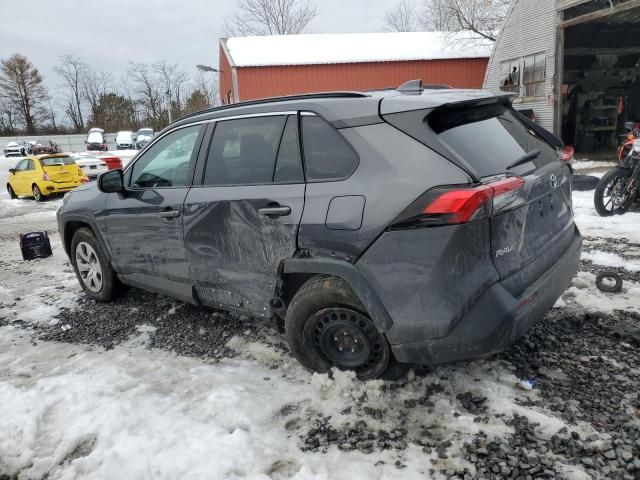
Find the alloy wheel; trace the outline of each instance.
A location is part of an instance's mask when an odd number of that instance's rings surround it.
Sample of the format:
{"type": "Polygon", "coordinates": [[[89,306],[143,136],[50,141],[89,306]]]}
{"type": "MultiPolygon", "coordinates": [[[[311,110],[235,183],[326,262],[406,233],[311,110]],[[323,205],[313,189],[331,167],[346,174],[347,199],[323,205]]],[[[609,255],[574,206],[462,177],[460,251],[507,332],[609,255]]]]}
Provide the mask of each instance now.
{"type": "Polygon", "coordinates": [[[76,248],[75,256],[77,269],[80,277],[83,283],[91,292],[98,293],[101,291],[103,284],[103,276],[101,266],[95,250],[88,242],[79,242],[76,248]]]}

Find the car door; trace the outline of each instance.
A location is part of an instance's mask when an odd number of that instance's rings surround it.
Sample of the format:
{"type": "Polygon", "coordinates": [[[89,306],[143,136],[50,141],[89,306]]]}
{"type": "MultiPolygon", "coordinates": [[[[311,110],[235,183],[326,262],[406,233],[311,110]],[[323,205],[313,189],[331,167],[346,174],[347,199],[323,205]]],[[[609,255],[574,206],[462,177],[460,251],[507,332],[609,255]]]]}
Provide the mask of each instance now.
{"type": "Polygon", "coordinates": [[[14,173],[9,176],[9,181],[14,191],[18,195],[25,195],[31,192],[24,192],[24,176],[23,172],[27,169],[28,159],[26,159],[19,162],[14,168],[14,173]]]}
{"type": "Polygon", "coordinates": [[[31,185],[36,182],[36,178],[34,177],[35,169],[35,162],[31,159],[25,159],[16,166],[16,173],[14,174],[15,184],[14,190],[17,195],[24,196],[28,196],[32,195],[32,190],[31,185]]]}
{"type": "MultiPolygon", "coordinates": [[[[205,127],[199,124],[177,128],[158,138],[124,173],[125,192],[109,194],[105,207],[105,220],[108,240],[114,260],[127,281],[133,284],[141,283],[146,287],[163,292],[168,290],[172,295],[181,297],[172,290],[189,282],[183,239],[183,204],[193,177],[193,169],[205,127]]],[[[181,291],[191,291],[187,286],[181,291]]]]}
{"type": "Polygon", "coordinates": [[[201,301],[210,305],[245,311],[258,316],[266,316],[275,289],[280,261],[293,256],[297,247],[297,234],[303,210],[305,187],[298,136],[298,119],[296,114],[272,114],[219,121],[210,128],[214,130],[208,146],[199,159],[196,180],[185,201],[185,245],[192,278],[201,301]]]}

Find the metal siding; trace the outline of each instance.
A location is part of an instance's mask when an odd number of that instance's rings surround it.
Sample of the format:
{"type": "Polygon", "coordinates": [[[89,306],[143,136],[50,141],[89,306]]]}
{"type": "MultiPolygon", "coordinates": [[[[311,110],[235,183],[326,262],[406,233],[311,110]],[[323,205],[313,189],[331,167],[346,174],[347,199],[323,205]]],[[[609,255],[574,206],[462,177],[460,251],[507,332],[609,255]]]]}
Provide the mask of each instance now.
{"type": "Polygon", "coordinates": [[[493,91],[498,91],[501,76],[500,69],[501,62],[538,53],[545,52],[546,60],[545,98],[525,101],[522,97],[514,100],[514,106],[518,109],[533,109],[536,115],[536,122],[550,131],[554,132],[554,83],[556,52],[556,9],[555,0],[516,0],[497,41],[488,65],[484,87],[493,91]]]}
{"type": "Polygon", "coordinates": [[[419,78],[428,84],[444,84],[457,88],[481,88],[488,61],[488,58],[457,59],[422,61],[384,62],[317,65],[266,67],[237,67],[241,101],[276,96],[325,91],[344,90],[369,90],[396,87],[409,80],[419,78]]]}

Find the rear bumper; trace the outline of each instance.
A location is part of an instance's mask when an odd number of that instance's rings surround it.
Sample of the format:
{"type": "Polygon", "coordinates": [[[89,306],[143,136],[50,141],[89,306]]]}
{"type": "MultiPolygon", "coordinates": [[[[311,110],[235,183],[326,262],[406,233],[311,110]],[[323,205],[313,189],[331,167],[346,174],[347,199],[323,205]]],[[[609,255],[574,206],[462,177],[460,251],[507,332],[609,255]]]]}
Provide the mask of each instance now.
{"type": "Polygon", "coordinates": [[[392,345],[392,349],[398,361],[407,363],[434,364],[453,362],[483,356],[501,351],[516,341],[547,313],[570,284],[573,277],[577,270],[582,246],[582,237],[576,227],[574,239],[556,263],[518,297],[512,296],[499,282],[492,285],[480,296],[447,336],[436,339],[425,339],[414,342],[392,345]]]}
{"type": "Polygon", "coordinates": [[[52,182],[44,182],[39,185],[40,190],[46,195],[54,194],[59,193],[65,193],[70,191],[76,188],[82,184],[81,182],[58,183],[52,182]]]}

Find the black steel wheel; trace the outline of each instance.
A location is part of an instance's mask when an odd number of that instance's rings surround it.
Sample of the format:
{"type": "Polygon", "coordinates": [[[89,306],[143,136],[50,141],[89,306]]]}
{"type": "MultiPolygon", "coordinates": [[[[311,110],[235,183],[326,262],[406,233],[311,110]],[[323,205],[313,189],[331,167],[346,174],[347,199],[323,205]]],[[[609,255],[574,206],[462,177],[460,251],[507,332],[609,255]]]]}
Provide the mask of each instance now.
{"type": "Polygon", "coordinates": [[[332,307],[323,309],[314,314],[305,325],[304,332],[305,345],[310,346],[329,364],[343,370],[354,370],[360,378],[365,379],[378,377],[386,368],[389,361],[389,350],[385,338],[380,334],[367,316],[355,310],[342,307],[332,307]]]}
{"type": "Polygon", "coordinates": [[[386,338],[376,327],[358,298],[344,280],[334,277],[315,277],[306,282],[298,291],[288,306],[285,321],[285,334],[292,353],[302,365],[316,372],[325,373],[334,368],[354,371],[359,379],[365,380],[387,376],[387,371],[396,363],[386,338]]]}

